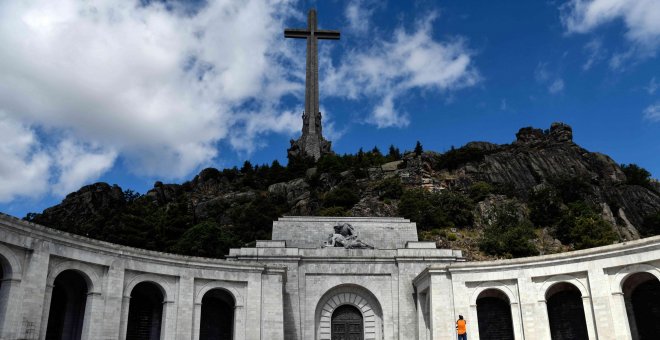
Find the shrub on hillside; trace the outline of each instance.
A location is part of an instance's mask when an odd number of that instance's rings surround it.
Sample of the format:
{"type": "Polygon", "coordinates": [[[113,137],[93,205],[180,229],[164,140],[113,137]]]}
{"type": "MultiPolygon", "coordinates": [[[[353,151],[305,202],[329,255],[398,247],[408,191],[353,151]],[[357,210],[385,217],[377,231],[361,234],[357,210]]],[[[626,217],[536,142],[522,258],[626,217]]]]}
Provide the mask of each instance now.
{"type": "Polygon", "coordinates": [[[530,212],[530,219],[533,224],[538,227],[550,227],[555,225],[561,220],[561,212],[562,202],[557,191],[551,187],[547,186],[537,190],[533,190],[529,196],[528,205],[530,212]]]}
{"type": "Polygon", "coordinates": [[[399,203],[399,214],[416,222],[419,228],[423,230],[427,230],[437,227],[464,227],[471,226],[473,221],[472,211],[474,206],[473,202],[466,196],[457,192],[444,191],[440,193],[430,193],[422,189],[412,189],[404,192],[399,203]]]}
{"type": "Polygon", "coordinates": [[[640,233],[644,236],[649,236],[660,235],[660,211],[653,214],[650,214],[645,217],[641,228],[640,229],[640,233]]]}
{"type": "Polygon", "coordinates": [[[341,207],[347,209],[351,208],[359,201],[359,197],[353,190],[346,188],[337,188],[332,190],[325,194],[323,198],[323,207],[341,207]]]}
{"type": "Polygon", "coordinates": [[[591,205],[583,201],[573,202],[568,204],[568,209],[562,211],[560,219],[554,228],[554,236],[564,244],[573,244],[575,249],[582,249],[611,244],[616,241],[618,237],[611,224],[603,219],[597,207],[591,205]]]}
{"type": "Polygon", "coordinates": [[[403,194],[403,187],[399,177],[393,177],[381,181],[374,187],[378,195],[379,199],[399,199],[403,194]]]}
{"type": "Polygon", "coordinates": [[[474,202],[479,202],[483,200],[494,191],[493,186],[486,182],[479,181],[470,185],[468,190],[469,196],[474,202]]]}
{"type": "Polygon", "coordinates": [[[517,209],[513,203],[509,203],[495,209],[493,224],[485,228],[483,236],[479,243],[479,248],[488,254],[509,257],[521,257],[537,255],[538,252],[532,241],[535,236],[534,229],[531,223],[527,220],[520,218],[517,213],[517,209]]]}
{"type": "Polygon", "coordinates": [[[651,173],[645,169],[635,164],[620,164],[621,169],[626,176],[626,184],[633,185],[638,185],[649,189],[654,190],[651,184],[651,173]]]}
{"type": "Polygon", "coordinates": [[[340,217],[349,216],[347,211],[344,207],[340,207],[334,206],[332,207],[324,208],[319,211],[319,215],[321,216],[325,216],[340,217]]]}
{"type": "Polygon", "coordinates": [[[225,227],[219,226],[216,222],[210,221],[206,221],[198,224],[187,230],[173,247],[172,250],[177,253],[196,256],[220,258],[229,253],[229,249],[236,246],[238,242],[234,232],[225,227]]]}
{"type": "Polygon", "coordinates": [[[462,147],[457,149],[452,146],[450,150],[439,156],[436,165],[436,169],[441,169],[454,170],[463,165],[469,163],[482,161],[489,151],[473,147],[462,147]]]}

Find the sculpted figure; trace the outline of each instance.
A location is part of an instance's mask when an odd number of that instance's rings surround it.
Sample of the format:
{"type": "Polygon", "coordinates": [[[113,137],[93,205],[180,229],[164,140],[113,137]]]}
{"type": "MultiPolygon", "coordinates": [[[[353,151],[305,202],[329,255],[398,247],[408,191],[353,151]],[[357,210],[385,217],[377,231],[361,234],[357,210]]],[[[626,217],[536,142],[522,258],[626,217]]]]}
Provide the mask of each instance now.
{"type": "Polygon", "coordinates": [[[363,248],[373,249],[373,247],[365,243],[358,239],[358,234],[354,227],[348,223],[343,223],[333,226],[334,233],[329,235],[328,241],[324,242],[323,247],[343,247],[349,249],[365,249],[363,248]]]}

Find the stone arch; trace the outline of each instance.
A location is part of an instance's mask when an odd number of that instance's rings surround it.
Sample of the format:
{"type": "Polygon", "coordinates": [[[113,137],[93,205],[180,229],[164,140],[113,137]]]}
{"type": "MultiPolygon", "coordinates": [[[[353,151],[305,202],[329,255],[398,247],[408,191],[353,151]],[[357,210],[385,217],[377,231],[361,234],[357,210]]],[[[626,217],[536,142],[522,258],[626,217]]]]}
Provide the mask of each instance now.
{"type": "Polygon", "coordinates": [[[621,269],[614,275],[614,279],[611,281],[610,290],[612,294],[623,294],[623,285],[627,278],[637,273],[644,272],[648,273],[655,276],[660,281],[660,269],[655,266],[648,264],[636,264],[634,265],[627,266],[621,269]]]}
{"type": "Polygon", "coordinates": [[[367,289],[361,286],[354,284],[346,284],[332,287],[322,296],[317,305],[315,313],[316,335],[316,340],[327,340],[331,339],[331,326],[332,316],[335,309],[343,305],[350,305],[356,307],[362,314],[363,319],[364,339],[369,340],[382,339],[382,308],[376,297],[367,289]]]}
{"type": "Polygon", "coordinates": [[[124,292],[124,297],[130,298],[133,288],[138,284],[142,282],[149,282],[153,283],[157,287],[158,287],[163,295],[164,303],[172,303],[175,299],[175,292],[171,286],[166,281],[163,277],[153,274],[141,274],[134,277],[125,285],[124,292]]]}
{"type": "Polygon", "coordinates": [[[476,302],[479,297],[484,291],[492,289],[497,290],[501,292],[506,295],[510,304],[514,304],[519,302],[516,295],[507,285],[501,282],[497,281],[491,281],[489,282],[485,282],[476,287],[473,291],[470,301],[471,305],[476,305],[476,302]]]}
{"type": "Polygon", "coordinates": [[[16,257],[14,252],[9,248],[1,244],[0,245],[0,264],[2,267],[2,276],[3,280],[11,279],[14,280],[20,280],[22,276],[22,268],[21,263],[16,257]]]}
{"type": "Polygon", "coordinates": [[[565,274],[550,277],[543,283],[538,292],[538,301],[546,301],[546,295],[549,289],[550,289],[555,285],[561,283],[567,283],[572,285],[576,287],[580,291],[582,298],[588,298],[589,294],[588,290],[584,284],[580,280],[574,276],[565,274]]]}
{"type": "Polygon", "coordinates": [[[203,340],[232,340],[236,338],[236,312],[238,311],[236,307],[236,300],[230,291],[222,288],[214,288],[204,292],[200,305],[199,330],[199,335],[198,339],[203,340]]]}
{"type": "Polygon", "coordinates": [[[236,288],[232,287],[225,282],[221,281],[211,281],[202,286],[195,296],[194,302],[200,305],[205,294],[211,290],[216,289],[220,289],[226,291],[233,297],[234,301],[236,307],[243,307],[245,302],[242,295],[240,293],[236,288]]]}
{"type": "Polygon", "coordinates": [[[153,340],[162,339],[164,334],[166,334],[167,312],[168,303],[166,301],[164,289],[157,283],[150,280],[142,280],[133,287],[130,291],[130,298],[128,306],[126,335],[126,339],[139,340],[153,340]]]}
{"type": "Polygon", "coordinates": [[[45,299],[43,317],[45,329],[45,339],[65,339],[70,340],[87,338],[90,325],[91,300],[89,296],[93,289],[93,280],[84,266],[76,266],[74,261],[57,267],[48,274],[47,281],[48,287],[45,299]]]}
{"type": "Polygon", "coordinates": [[[548,323],[550,334],[552,339],[574,339],[592,338],[594,333],[593,324],[593,318],[591,311],[590,298],[585,286],[578,279],[563,276],[552,282],[547,281],[544,285],[544,301],[548,317],[548,323]]]}
{"type": "Polygon", "coordinates": [[[47,281],[47,285],[53,286],[56,279],[58,275],[67,270],[71,270],[76,272],[81,275],[86,282],[88,291],[86,293],[99,293],[99,290],[102,285],[100,279],[92,267],[86,263],[74,261],[66,261],[59,264],[52,268],[48,275],[47,281]]]}
{"type": "Polygon", "coordinates": [[[655,339],[660,332],[660,325],[656,322],[660,317],[660,281],[657,276],[648,271],[637,271],[625,276],[621,284],[623,301],[624,301],[630,334],[633,339],[655,339]]]}
{"type": "Polygon", "coordinates": [[[467,317],[473,320],[473,322],[468,323],[468,333],[477,334],[483,339],[505,339],[522,338],[522,333],[521,326],[522,322],[520,314],[517,295],[507,284],[497,281],[483,282],[473,290],[470,302],[470,315],[467,317]],[[477,303],[482,298],[487,299],[488,303],[484,306],[484,301],[477,303]],[[493,308],[498,309],[496,314],[493,312],[493,308]]]}

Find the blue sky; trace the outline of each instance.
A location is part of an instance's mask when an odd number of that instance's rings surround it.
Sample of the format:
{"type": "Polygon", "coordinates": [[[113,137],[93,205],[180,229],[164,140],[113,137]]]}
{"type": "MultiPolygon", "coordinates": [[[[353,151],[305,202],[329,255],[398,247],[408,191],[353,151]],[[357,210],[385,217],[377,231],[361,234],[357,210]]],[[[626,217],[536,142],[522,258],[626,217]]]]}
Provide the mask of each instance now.
{"type": "Polygon", "coordinates": [[[0,2],[0,192],[0,211],[20,217],[58,203],[67,193],[100,180],[144,193],[158,180],[179,183],[190,179],[204,167],[231,167],[249,160],[254,164],[269,163],[276,159],[285,164],[289,140],[299,135],[304,98],[304,41],[283,38],[284,27],[305,27],[307,8],[317,7],[320,28],[341,30],[341,41],[320,41],[320,93],[325,133],[338,153],[355,153],[359,147],[387,149],[390,144],[410,150],[419,139],[427,150],[443,151],[476,140],[510,143],[518,129],[527,125],[547,129],[554,120],[571,124],[576,142],[587,149],[610,155],[617,163],[636,163],[660,178],[660,2],[652,0],[483,1],[360,1],[228,0],[184,2],[39,0],[0,2]]]}

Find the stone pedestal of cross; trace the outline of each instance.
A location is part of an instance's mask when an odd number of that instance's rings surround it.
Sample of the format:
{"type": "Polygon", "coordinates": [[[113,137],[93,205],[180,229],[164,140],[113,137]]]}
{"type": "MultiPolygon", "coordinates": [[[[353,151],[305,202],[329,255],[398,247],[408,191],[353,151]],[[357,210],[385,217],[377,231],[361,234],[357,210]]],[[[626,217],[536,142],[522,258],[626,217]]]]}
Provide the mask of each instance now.
{"type": "Polygon", "coordinates": [[[307,29],[285,29],[284,36],[287,38],[307,39],[306,76],[305,105],[305,110],[303,113],[303,122],[302,135],[297,141],[291,140],[291,147],[288,151],[290,156],[299,156],[304,155],[314,157],[317,161],[323,154],[331,152],[331,143],[323,138],[322,134],[321,117],[321,112],[319,111],[318,68],[318,49],[317,47],[318,39],[323,39],[338,40],[341,32],[332,30],[319,30],[317,27],[317,18],[315,9],[311,9],[308,14],[308,25],[307,29]]]}

